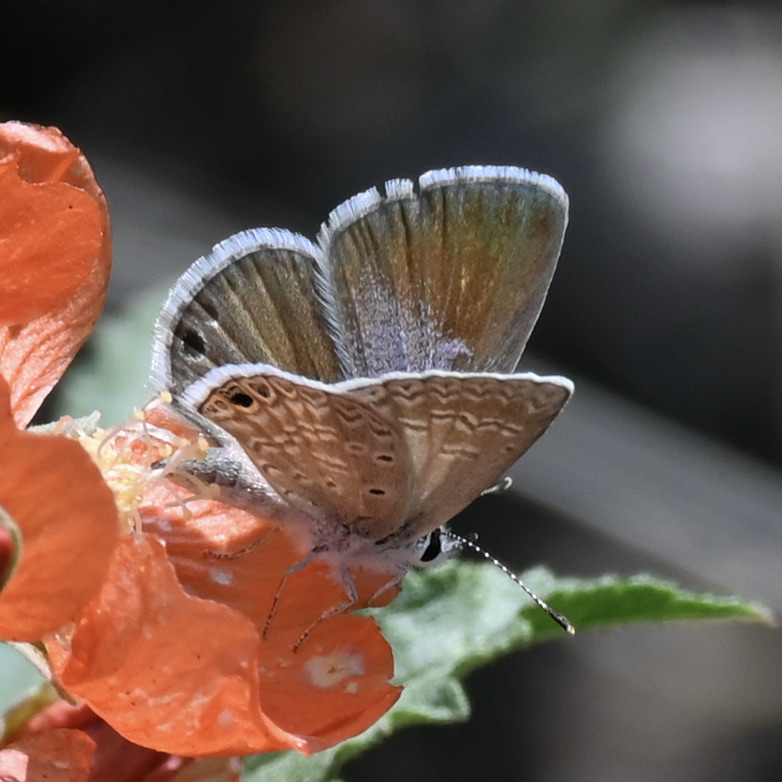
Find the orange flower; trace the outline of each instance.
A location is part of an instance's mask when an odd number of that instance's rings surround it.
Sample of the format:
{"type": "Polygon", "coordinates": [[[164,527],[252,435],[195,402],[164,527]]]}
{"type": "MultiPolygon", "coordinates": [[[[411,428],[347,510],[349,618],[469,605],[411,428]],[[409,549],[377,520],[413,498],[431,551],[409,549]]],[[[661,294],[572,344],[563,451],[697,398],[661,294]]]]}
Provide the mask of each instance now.
{"type": "Polygon", "coordinates": [[[0,374],[11,384],[12,404],[16,424],[25,425],[30,419],[94,327],[102,311],[111,267],[111,249],[108,213],[105,199],[84,156],[56,129],[10,122],[0,125],[0,240],[0,279],[3,283],[0,298],[0,374]]]}
{"type": "Polygon", "coordinates": [[[0,778],[9,782],[33,782],[33,780],[51,780],[51,782],[86,782],[89,778],[89,768],[95,745],[88,736],[80,731],[64,729],[53,729],[40,733],[30,734],[0,751],[0,778]]]}
{"type": "MultiPolygon", "coordinates": [[[[146,492],[138,510],[143,532],[121,538],[103,588],[77,619],[72,632],[46,640],[46,648],[59,681],[69,692],[84,699],[96,713],[133,742],[177,755],[238,755],[292,748],[308,754],[335,744],[368,728],[396,701],[400,689],[388,684],[394,668],[391,651],[372,618],[329,614],[329,609],[362,607],[391,576],[387,573],[354,573],[361,596],[359,605],[349,606],[345,585],[320,561],[290,572],[309,552],[290,532],[254,515],[207,500],[187,500],[187,491],[160,481],[146,492]]],[[[156,446],[150,445],[149,464],[158,458],[156,446]]]]}
{"type": "Polygon", "coordinates": [[[3,285],[0,303],[0,452],[3,460],[0,472],[0,505],[20,536],[21,556],[0,595],[0,636],[8,640],[35,640],[69,622],[99,588],[118,534],[113,496],[89,455],[77,442],[63,436],[18,431],[15,424],[26,424],[90,332],[102,309],[111,258],[106,204],[85,159],[57,130],[6,122],[0,128],[0,276],[3,285]]]}
{"type": "Polygon", "coordinates": [[[112,493],[104,481],[99,470],[79,443],[62,436],[36,434],[17,430],[11,420],[8,387],[0,377],[0,452],[4,460],[0,472],[0,504],[14,521],[21,533],[21,554],[18,564],[0,594],[0,638],[33,641],[71,621],[100,586],[118,536],[117,513],[112,493]]]}
{"type": "MultiPolygon", "coordinates": [[[[347,614],[379,597],[388,602],[397,591],[386,588],[394,573],[352,571],[359,600],[351,605],[344,575],[332,572],[325,560],[305,563],[309,541],[264,519],[208,499],[197,499],[168,481],[158,463],[192,457],[200,447],[197,434],[156,404],[120,431],[87,436],[76,427],[59,426],[75,437],[20,431],[14,426],[26,424],[94,325],[103,303],[110,259],[106,206],[84,159],[57,131],[13,123],[0,127],[0,185],[5,189],[0,211],[0,272],[7,283],[0,296],[0,371],[11,387],[0,377],[0,503],[22,535],[22,555],[0,597],[0,635],[5,639],[43,640],[57,684],[130,742],[173,757],[244,754],[290,748],[310,753],[333,745],[370,727],[397,699],[400,689],[388,683],[393,671],[392,653],[373,619],[347,614]]],[[[95,771],[91,740],[78,729],[40,725],[5,752],[38,753],[75,770],[77,780],[87,764],[95,771]]],[[[0,546],[1,566],[13,559],[13,545],[0,546]]]]}
{"type": "Polygon", "coordinates": [[[0,778],[8,782],[37,782],[44,779],[50,782],[180,782],[240,782],[240,765],[231,759],[201,760],[168,755],[133,744],[122,737],[88,708],[58,701],[32,717],[6,748],[0,751],[0,778]]]}

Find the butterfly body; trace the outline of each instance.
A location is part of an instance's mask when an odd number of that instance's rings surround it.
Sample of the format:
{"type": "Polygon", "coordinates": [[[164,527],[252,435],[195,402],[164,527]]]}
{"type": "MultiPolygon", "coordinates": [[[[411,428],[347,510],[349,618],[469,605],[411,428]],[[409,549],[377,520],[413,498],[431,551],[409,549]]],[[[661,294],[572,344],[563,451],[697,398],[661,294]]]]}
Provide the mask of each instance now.
{"type": "Polygon", "coordinates": [[[172,291],[157,326],[153,375],[159,388],[171,391],[175,407],[209,434],[221,457],[200,470],[226,487],[225,498],[307,531],[312,552],[339,559],[406,565],[425,555],[428,538],[490,485],[544,432],[570,397],[572,385],[564,378],[513,372],[542,305],[558,256],[567,217],[567,198],[554,180],[516,168],[467,167],[424,174],[418,192],[405,179],[388,182],[384,197],[372,189],[349,200],[333,211],[315,243],[279,229],[261,229],[232,236],[194,264],[172,291]]]}

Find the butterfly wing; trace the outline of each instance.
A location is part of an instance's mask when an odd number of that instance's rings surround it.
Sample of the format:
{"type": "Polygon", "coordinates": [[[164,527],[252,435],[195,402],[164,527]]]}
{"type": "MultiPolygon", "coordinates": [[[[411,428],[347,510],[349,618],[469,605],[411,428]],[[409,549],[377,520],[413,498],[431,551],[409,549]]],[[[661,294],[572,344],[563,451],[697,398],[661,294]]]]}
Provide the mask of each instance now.
{"type": "Polygon", "coordinates": [[[299,235],[276,229],[260,229],[240,233],[221,243],[192,266],[173,287],[155,329],[153,381],[158,389],[170,390],[176,398],[190,384],[215,367],[248,363],[267,363],[316,380],[334,382],[351,377],[374,377],[393,371],[423,372],[431,369],[510,373],[515,367],[544,300],[557,261],[567,217],[567,198],[557,183],[549,177],[510,167],[464,167],[423,174],[418,195],[409,180],[388,181],[384,198],[373,189],[348,200],[332,212],[315,245],[299,235]]]}
{"type": "Polygon", "coordinates": [[[407,461],[407,452],[394,421],[388,420],[358,398],[337,391],[332,387],[278,370],[273,367],[256,365],[231,367],[213,372],[185,393],[186,398],[202,416],[234,437],[275,492],[309,519],[322,540],[349,534],[372,540],[391,534],[406,518],[415,477],[407,461]]]}
{"type": "Polygon", "coordinates": [[[508,376],[432,372],[419,375],[394,374],[374,380],[349,381],[331,386],[286,373],[269,366],[251,365],[215,370],[185,393],[185,400],[205,418],[234,437],[241,444],[251,461],[278,495],[310,519],[321,540],[357,536],[369,542],[388,541],[389,546],[404,546],[441,526],[472,501],[537,440],[563,407],[573,388],[564,378],[542,378],[531,374],[508,376]]]}
{"type": "Polygon", "coordinates": [[[540,377],[533,374],[501,375],[430,372],[416,376],[393,375],[381,378],[379,383],[366,383],[347,392],[387,418],[397,421],[415,478],[415,503],[395,538],[401,543],[422,537],[451,519],[489,486],[539,438],[563,408],[572,393],[572,383],[562,377],[540,377]]]}
{"type": "Polygon", "coordinates": [[[388,181],[384,198],[374,189],[352,198],[333,211],[318,238],[325,258],[323,296],[341,329],[337,347],[347,377],[376,377],[392,371],[417,372],[432,370],[509,373],[514,370],[542,306],[559,254],[567,219],[567,195],[553,179],[521,169],[502,167],[464,167],[423,174],[418,194],[409,180],[388,181]]]}
{"type": "Polygon", "coordinates": [[[334,345],[329,333],[329,325],[320,305],[318,290],[318,249],[302,236],[275,229],[259,229],[238,234],[217,245],[210,254],[196,261],[172,289],[155,328],[153,380],[159,389],[172,391],[176,401],[185,388],[214,368],[233,364],[270,363],[290,371],[330,382],[341,378],[334,345]]]}

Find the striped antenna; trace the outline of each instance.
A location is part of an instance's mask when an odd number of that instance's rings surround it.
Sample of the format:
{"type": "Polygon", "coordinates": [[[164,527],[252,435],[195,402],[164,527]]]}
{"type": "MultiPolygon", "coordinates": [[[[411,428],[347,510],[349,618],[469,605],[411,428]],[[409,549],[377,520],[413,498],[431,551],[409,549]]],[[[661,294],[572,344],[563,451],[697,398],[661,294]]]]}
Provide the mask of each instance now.
{"type": "Polygon", "coordinates": [[[554,609],[531,590],[519,577],[500,561],[478,545],[473,538],[463,537],[448,529],[447,534],[451,541],[461,547],[469,549],[479,554],[492,563],[515,583],[541,608],[570,635],[575,634],[575,628],[565,616],[554,609]]]}

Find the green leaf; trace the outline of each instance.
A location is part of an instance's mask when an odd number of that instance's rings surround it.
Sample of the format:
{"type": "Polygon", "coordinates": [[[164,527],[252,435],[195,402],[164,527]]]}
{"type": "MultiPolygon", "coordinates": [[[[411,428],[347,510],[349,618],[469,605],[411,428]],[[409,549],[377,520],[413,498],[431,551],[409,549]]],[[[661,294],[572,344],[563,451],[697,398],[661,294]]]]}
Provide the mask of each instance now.
{"type": "MultiPolygon", "coordinates": [[[[469,702],[460,681],[473,669],[508,652],[554,638],[577,643],[525,595],[522,590],[493,565],[453,561],[435,569],[408,573],[402,593],[390,606],[371,612],[381,624],[384,634],[394,648],[396,680],[406,688],[396,705],[367,732],[309,759],[292,751],[248,758],[245,779],[251,782],[334,782],[344,762],[381,741],[386,736],[407,725],[464,721],[469,715],[469,702]]],[[[739,619],[771,623],[771,616],[765,607],[743,599],[688,592],[669,582],[643,575],[629,578],[606,576],[594,580],[558,579],[541,567],[525,574],[524,582],[570,619],[579,631],[635,622],[707,619],[739,619]]]]}
{"type": "Polygon", "coordinates": [[[0,642],[0,715],[4,714],[11,706],[31,696],[44,684],[46,680],[30,661],[23,656],[18,650],[7,644],[0,642]]]}

